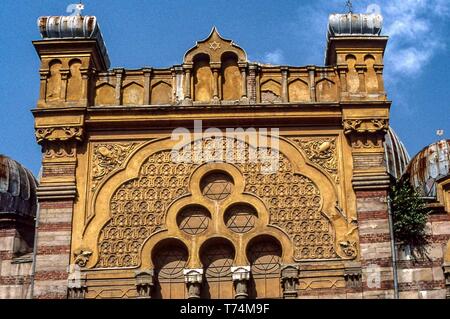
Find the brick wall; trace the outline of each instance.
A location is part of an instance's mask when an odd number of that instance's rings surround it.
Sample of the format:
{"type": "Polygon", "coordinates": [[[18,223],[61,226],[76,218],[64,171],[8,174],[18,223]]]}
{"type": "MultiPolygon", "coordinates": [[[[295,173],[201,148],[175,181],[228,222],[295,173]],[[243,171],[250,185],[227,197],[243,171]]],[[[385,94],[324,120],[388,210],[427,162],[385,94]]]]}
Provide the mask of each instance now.
{"type": "Polygon", "coordinates": [[[359,229],[362,273],[362,298],[394,298],[394,291],[392,261],[392,253],[389,226],[389,220],[387,198],[387,190],[379,190],[375,191],[356,191],[357,203],[357,209],[359,229]]]}
{"type": "Polygon", "coordinates": [[[40,203],[40,207],[39,224],[37,234],[37,251],[34,293],[34,298],[44,299],[51,298],[67,298],[67,288],[68,268],[70,261],[71,228],[73,207],[73,201],[45,201],[40,203]]]}

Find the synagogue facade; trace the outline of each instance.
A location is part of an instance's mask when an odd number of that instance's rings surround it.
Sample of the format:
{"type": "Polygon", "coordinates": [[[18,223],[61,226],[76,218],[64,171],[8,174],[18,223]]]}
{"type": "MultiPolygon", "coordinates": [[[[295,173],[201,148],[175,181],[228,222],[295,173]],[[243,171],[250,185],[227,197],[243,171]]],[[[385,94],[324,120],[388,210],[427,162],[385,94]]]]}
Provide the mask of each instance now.
{"type": "MultiPolygon", "coordinates": [[[[248,61],[246,51],[234,42],[221,36],[216,28],[186,52],[178,64],[167,68],[144,67],[140,69],[113,68],[96,18],[92,16],[56,16],[39,18],[38,23],[42,39],[33,42],[41,62],[39,99],[33,111],[37,141],[42,147],[42,172],[38,183],[25,169],[19,176],[26,176],[28,188],[18,188],[20,195],[36,196],[39,205],[28,214],[10,213],[8,224],[1,219],[3,246],[0,291],[1,298],[193,298],[445,298],[450,296],[450,215],[449,142],[443,141],[427,148],[411,161],[405,148],[389,125],[390,103],[384,85],[384,54],[389,37],[382,35],[382,16],[349,13],[330,15],[328,27],[325,66],[295,66],[271,65],[248,61]],[[409,253],[394,243],[388,188],[406,171],[411,174],[416,187],[429,186],[428,205],[433,212],[429,217],[429,259],[413,262],[409,253]],[[441,167],[437,176],[429,167],[434,160],[441,167]],[[36,225],[30,223],[29,216],[35,217],[36,225]]],[[[3,179],[0,190],[11,194],[16,162],[5,159],[3,179]]]]}

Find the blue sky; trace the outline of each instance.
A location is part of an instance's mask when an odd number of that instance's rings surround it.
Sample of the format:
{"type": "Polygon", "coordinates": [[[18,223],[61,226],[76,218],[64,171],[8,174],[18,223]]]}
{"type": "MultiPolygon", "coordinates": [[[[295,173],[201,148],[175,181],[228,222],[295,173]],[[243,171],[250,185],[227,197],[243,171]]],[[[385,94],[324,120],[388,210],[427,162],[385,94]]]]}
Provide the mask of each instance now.
{"type": "MultiPolygon", "coordinates": [[[[163,67],[181,63],[184,52],[206,36],[214,24],[225,38],[230,38],[246,50],[250,60],[278,64],[296,65],[323,64],[326,35],[327,18],[330,13],[346,11],[345,0],[283,0],[248,0],[244,1],[226,0],[111,0],[105,1],[83,0],[86,7],[84,14],[97,15],[108,49],[113,67],[139,68],[144,66],[163,67]]],[[[437,140],[436,129],[445,129],[444,138],[450,138],[450,0],[354,0],[354,12],[381,9],[385,22],[383,33],[390,36],[385,62],[385,76],[389,99],[393,101],[391,123],[412,156],[427,145],[437,140]]],[[[37,17],[43,15],[64,15],[68,4],[78,1],[46,0],[1,0],[0,5],[0,68],[2,72],[0,80],[0,152],[17,160],[37,174],[40,167],[40,148],[34,140],[33,118],[30,110],[35,107],[39,88],[39,60],[30,41],[40,38],[36,23],[37,17]]]]}

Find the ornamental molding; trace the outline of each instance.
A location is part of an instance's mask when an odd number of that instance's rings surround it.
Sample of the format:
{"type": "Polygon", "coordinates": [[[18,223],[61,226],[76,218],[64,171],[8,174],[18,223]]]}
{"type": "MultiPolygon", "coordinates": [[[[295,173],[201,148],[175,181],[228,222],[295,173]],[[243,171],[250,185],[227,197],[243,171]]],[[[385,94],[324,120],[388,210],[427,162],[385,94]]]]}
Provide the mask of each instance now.
{"type": "Polygon", "coordinates": [[[47,142],[64,141],[75,141],[82,142],[84,134],[84,129],[81,127],[64,126],[66,127],[36,128],[35,134],[37,143],[42,144],[47,142]]]}
{"type": "Polygon", "coordinates": [[[348,135],[352,133],[379,133],[377,132],[384,133],[388,131],[389,125],[389,119],[347,119],[343,121],[344,134],[348,135]]]}

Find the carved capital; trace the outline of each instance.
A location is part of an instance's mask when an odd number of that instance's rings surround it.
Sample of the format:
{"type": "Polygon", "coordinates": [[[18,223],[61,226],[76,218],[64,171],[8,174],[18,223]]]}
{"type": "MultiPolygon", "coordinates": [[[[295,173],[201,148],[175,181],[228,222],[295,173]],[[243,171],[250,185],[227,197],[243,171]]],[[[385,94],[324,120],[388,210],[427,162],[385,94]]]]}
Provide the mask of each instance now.
{"type": "Polygon", "coordinates": [[[63,141],[68,141],[72,140],[77,141],[83,141],[84,129],[81,127],[52,127],[50,128],[37,128],[35,132],[36,139],[39,144],[42,144],[46,142],[63,141]]]}
{"type": "Polygon", "coordinates": [[[344,270],[344,278],[346,283],[346,287],[355,289],[356,288],[361,288],[362,286],[362,272],[361,265],[356,263],[350,263],[352,264],[347,264],[344,270]]]}
{"type": "Polygon", "coordinates": [[[248,282],[250,279],[251,271],[251,267],[249,266],[238,266],[236,267],[231,267],[232,277],[235,287],[235,298],[238,299],[247,299],[248,297],[248,282]]]}
{"type": "Polygon", "coordinates": [[[383,142],[384,136],[388,130],[389,126],[389,119],[347,119],[343,121],[344,133],[350,137],[351,144],[353,148],[362,149],[380,148],[383,147],[383,142]]]}
{"type": "Polygon", "coordinates": [[[389,123],[388,119],[347,119],[343,121],[344,133],[347,135],[353,133],[375,133],[379,132],[386,133],[389,127],[389,123]]]}
{"type": "Polygon", "coordinates": [[[299,273],[300,273],[298,265],[284,265],[281,269],[281,283],[283,290],[283,297],[286,299],[296,299],[298,295],[297,288],[299,281],[299,273]]]}
{"type": "Polygon", "coordinates": [[[184,269],[183,272],[188,292],[188,299],[199,299],[201,295],[201,286],[203,278],[203,269],[184,269]]]}
{"type": "Polygon", "coordinates": [[[84,299],[87,291],[87,281],[85,275],[81,271],[79,265],[71,265],[69,269],[68,281],[67,285],[68,299],[84,299]]]}
{"type": "Polygon", "coordinates": [[[136,287],[139,297],[139,298],[146,299],[150,299],[151,297],[152,291],[154,284],[154,273],[153,269],[149,269],[151,270],[141,271],[136,271],[135,274],[136,283],[136,287]]]}

